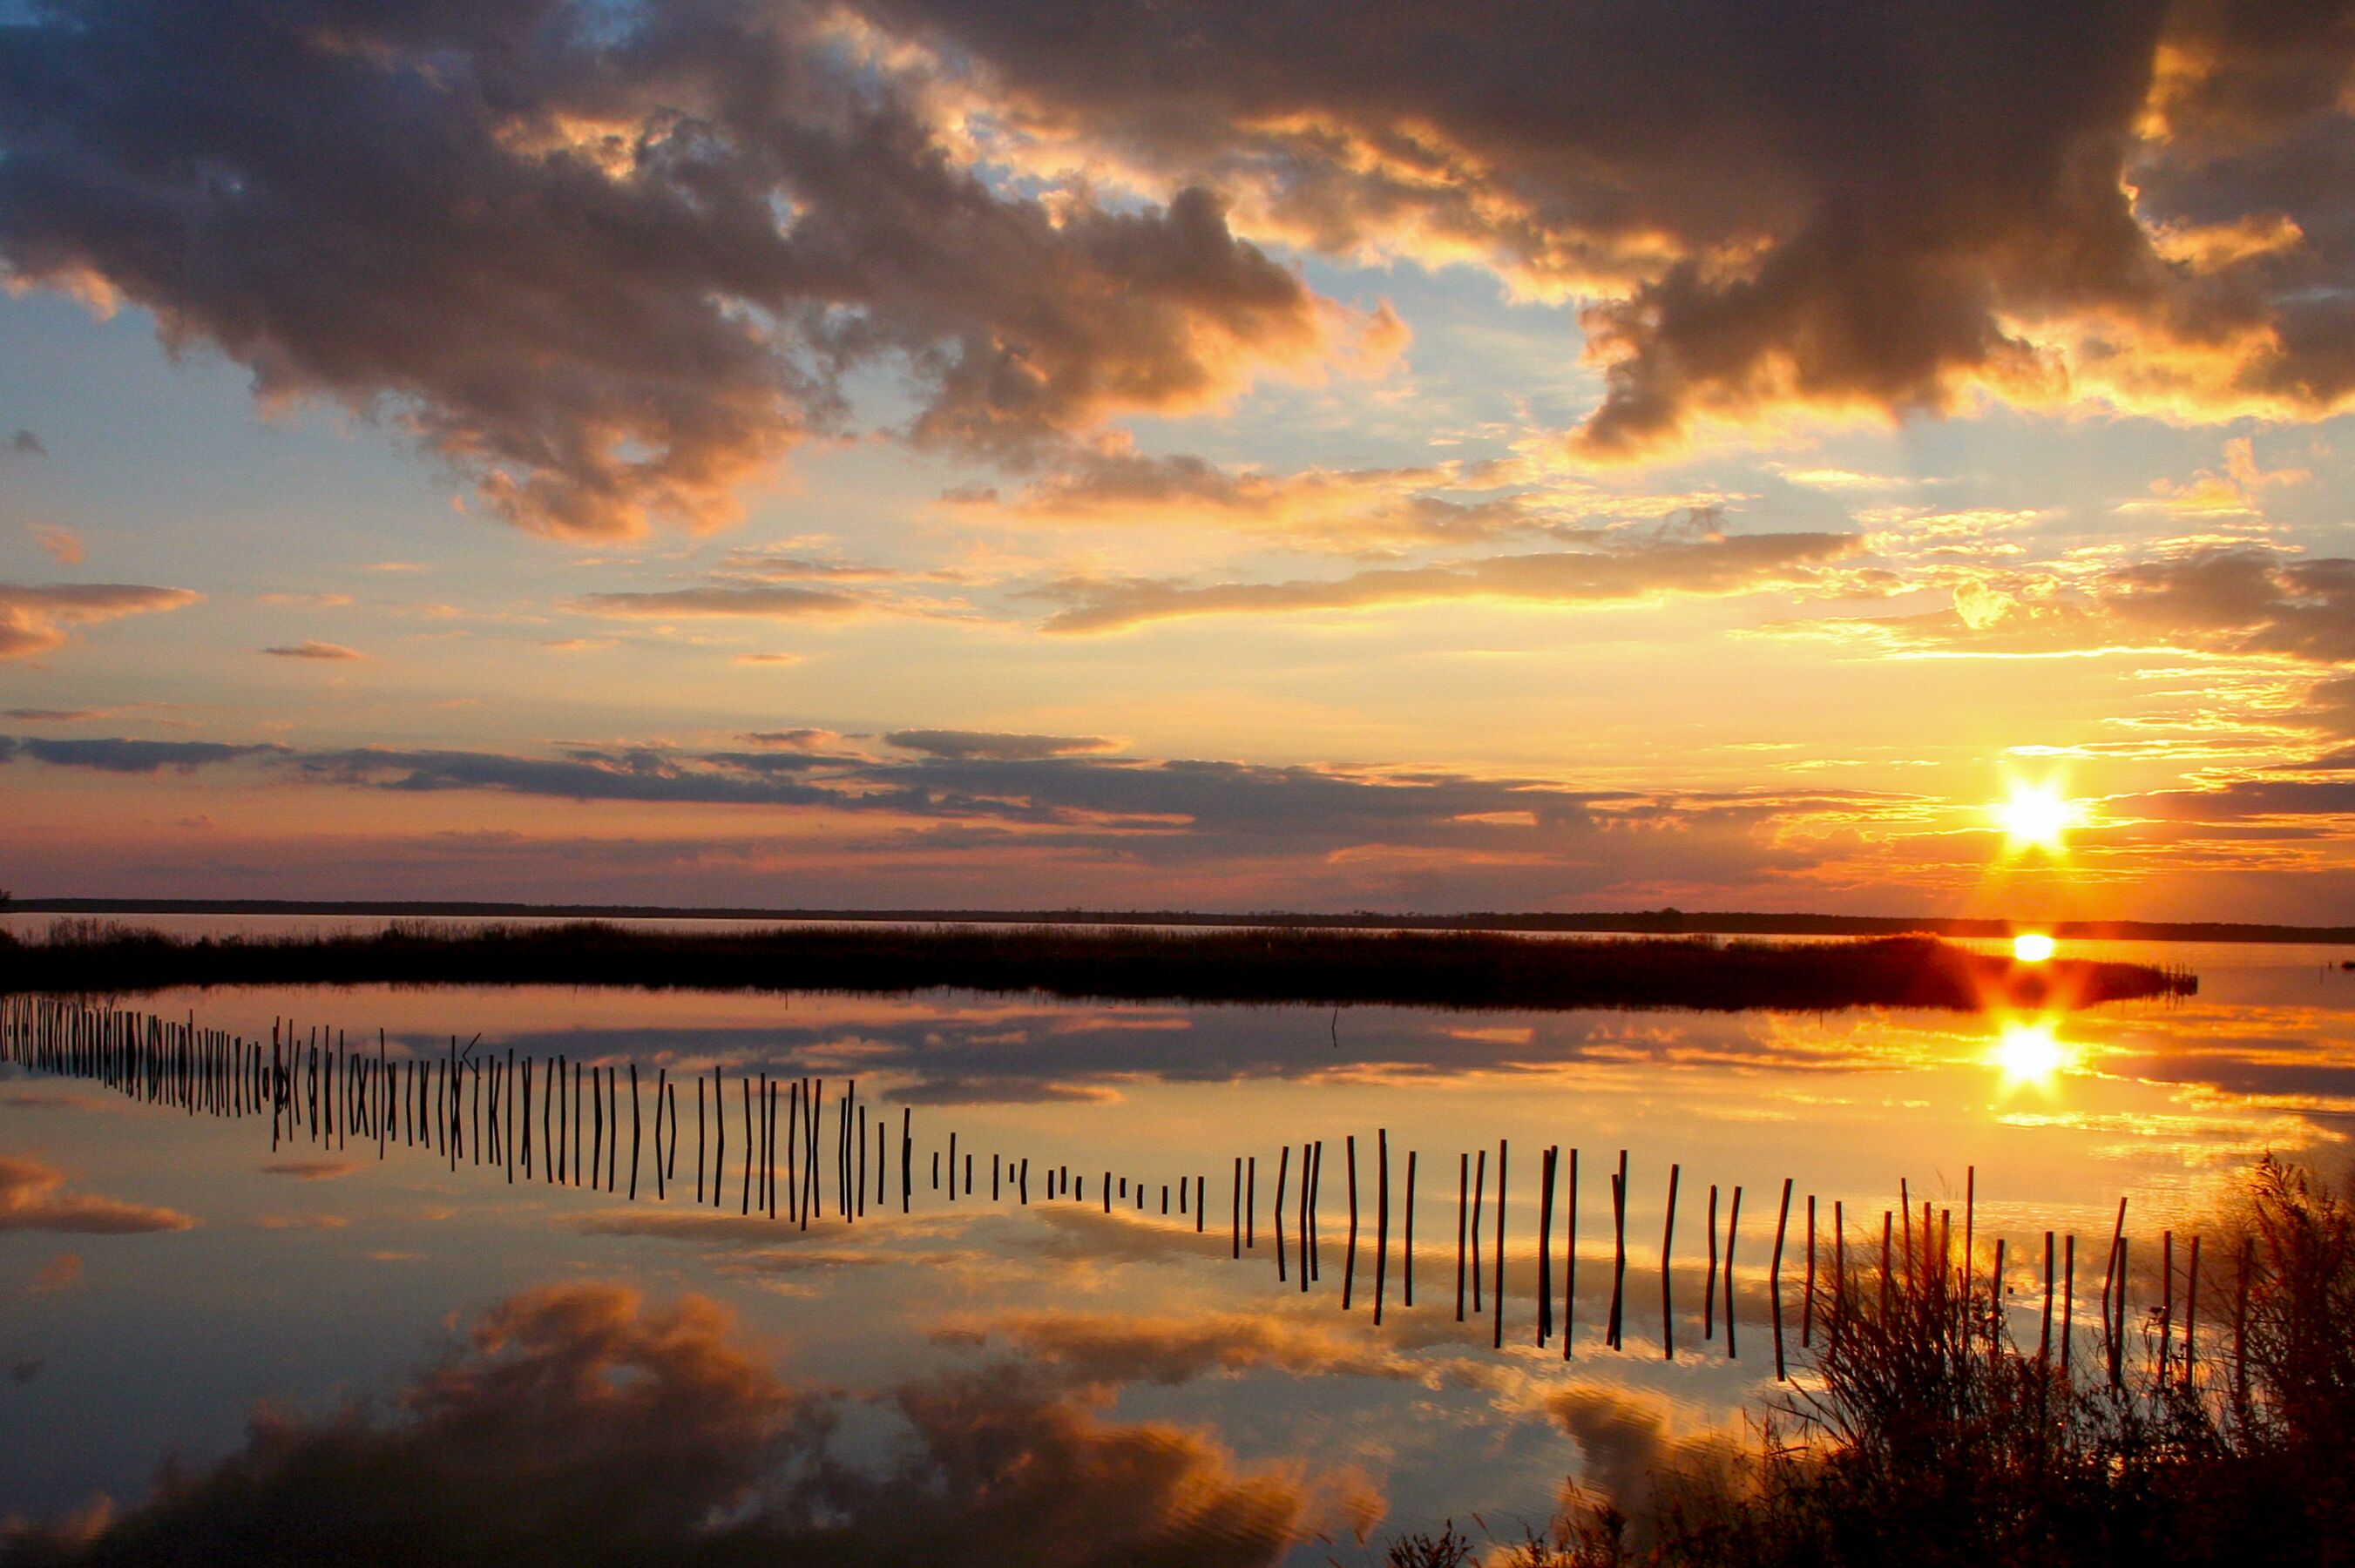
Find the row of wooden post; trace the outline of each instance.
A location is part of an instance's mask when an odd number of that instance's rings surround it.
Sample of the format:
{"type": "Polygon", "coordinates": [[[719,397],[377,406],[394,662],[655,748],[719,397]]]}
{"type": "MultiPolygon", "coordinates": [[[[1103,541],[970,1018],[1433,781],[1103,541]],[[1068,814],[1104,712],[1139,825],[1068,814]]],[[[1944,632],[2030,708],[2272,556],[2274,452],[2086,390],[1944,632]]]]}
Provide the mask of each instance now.
{"type": "MultiPolygon", "coordinates": [[[[638,1199],[645,1120],[637,1067],[476,1051],[480,1038],[429,1056],[352,1050],[344,1034],[274,1021],[268,1043],[182,1021],[21,994],[0,998],[0,1060],[31,1071],[96,1080],[139,1102],[234,1117],[269,1114],[273,1150],[291,1138],[340,1150],[357,1134],[384,1159],[396,1143],[532,1181],[620,1191],[621,1085],[626,1073],[629,1106],[628,1198],[638,1199]]],[[[735,1196],[739,1217],[779,1218],[803,1230],[827,1212],[820,1177],[825,1080],[740,1074],[734,1109],[743,1147],[735,1196]]],[[[1498,1141],[1491,1200],[1486,1147],[1459,1155],[1455,1320],[1488,1314],[1492,1344],[1504,1346],[1508,1142],[1498,1141]],[[1493,1204],[1493,1239],[1483,1260],[1483,1221],[1493,1204]]],[[[1534,1343],[1572,1355],[1579,1248],[1580,1149],[1543,1148],[1538,1176],[1534,1343]],[[1552,1256],[1558,1189],[1563,1201],[1561,1313],[1556,1321],[1552,1256]]],[[[1940,1285],[1966,1314],[1977,1303],[1975,1166],[1967,1171],[1958,1282],[1948,1212],[1922,1204],[1918,1230],[1908,1184],[1881,1219],[1878,1300],[1888,1310],[1900,1248],[1906,1286],[1918,1289],[1934,1258],[1940,1285]]],[[[1279,1152],[1272,1211],[1277,1280],[1305,1292],[1320,1280],[1323,1140],[1305,1140],[1279,1152]],[[1295,1225],[1286,1235],[1287,1196],[1296,1193],[1295,1225]]],[[[852,1223],[890,1200],[893,1142],[851,1079],[835,1100],[833,1215],[852,1223]]],[[[1744,1189],[1728,1193],[1721,1247],[1719,1186],[1706,1198],[1701,1337],[1737,1357],[1736,1259],[1744,1189]]],[[[2161,1299],[2151,1314],[2158,1375],[2191,1382],[2198,1365],[2199,1237],[2189,1238],[2178,1351],[2175,1236],[2162,1232],[2161,1299]]],[[[695,1202],[726,1208],[730,1084],[717,1065],[695,1075],[695,1202]]],[[[2038,1361],[2051,1360],[2056,1302],[2063,1352],[2075,1342],[2076,1236],[2044,1232],[2038,1361]]],[[[2099,1297],[2102,1363],[2112,1384],[2123,1381],[2128,1321],[2126,1202],[2120,1200],[2099,1297]]],[[[1625,1349],[1629,1202],[1628,1150],[1621,1149],[1610,1179],[1612,1272],[1603,1344],[1625,1349]]],[[[683,1141],[680,1090],[666,1063],[654,1081],[654,1197],[666,1202],[683,1141]]],[[[1391,1156],[1387,1127],[1375,1135],[1374,1321],[1382,1321],[1389,1291],[1391,1156]]],[[[1669,1165],[1660,1256],[1661,1354],[1675,1359],[1675,1248],[1682,1167],[1669,1165]]],[[[1795,1183],[1783,1180],[1768,1273],[1775,1375],[1787,1377],[1783,1275],[1795,1183]]],[[[952,1203],[976,1199],[976,1155],[951,1130],[945,1150],[931,1151],[931,1189],[952,1203]]],[[[1257,1155],[1233,1159],[1231,1257],[1258,1249],[1257,1155]]],[[[1348,1221],[1339,1305],[1355,1311],[1360,1222],[1358,1139],[1343,1141],[1348,1221]]],[[[1800,1346],[1812,1348],[1818,1312],[1818,1199],[1806,1195],[1800,1346]]],[[[1158,1183],[1158,1212],[1207,1229],[1207,1177],[1158,1183]]],[[[1417,1152],[1405,1152],[1401,1284],[1405,1306],[1413,1306],[1417,1152]]],[[[1832,1202],[1829,1319],[1841,1320],[1850,1279],[1844,1204],[1832,1202]]],[[[989,1200],[1030,1204],[1030,1159],[989,1155],[989,1200]]],[[[1148,1182],[1104,1168],[1098,1177],[1101,1211],[1147,1211],[1148,1182]]],[[[912,1210],[916,1151],[911,1108],[902,1107],[897,1144],[900,1211],[912,1210]]],[[[2251,1255],[2240,1257],[2232,1358],[2237,1399],[2246,1401],[2242,1360],[2251,1255]]],[[[1088,1175],[1060,1164],[1045,1169],[1044,1200],[1086,1205],[1088,1175]]],[[[2006,1304],[2005,1242],[1998,1240],[1987,1301],[2006,1304]]]]}

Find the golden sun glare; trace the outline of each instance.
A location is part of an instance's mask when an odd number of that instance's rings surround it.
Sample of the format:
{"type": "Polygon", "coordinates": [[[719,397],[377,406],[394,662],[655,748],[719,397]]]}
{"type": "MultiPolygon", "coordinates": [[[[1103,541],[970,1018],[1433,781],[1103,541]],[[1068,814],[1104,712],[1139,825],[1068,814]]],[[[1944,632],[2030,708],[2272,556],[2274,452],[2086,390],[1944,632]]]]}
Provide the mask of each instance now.
{"type": "Polygon", "coordinates": [[[2053,1027],[2050,1022],[2005,1022],[1991,1053],[1992,1064],[1998,1067],[2009,1081],[2019,1083],[2047,1083],[2067,1064],[2067,1051],[2055,1038],[2053,1027]]]}
{"type": "Polygon", "coordinates": [[[2029,932],[2016,934],[2012,942],[2013,959],[2023,964],[2039,964],[2051,960],[2056,950],[2056,942],[2048,933],[2029,932]]]}
{"type": "Polygon", "coordinates": [[[2063,797],[2053,784],[2032,785],[2015,783],[2005,801],[1990,808],[2014,850],[2034,848],[2055,854],[2064,851],[2066,831],[2082,821],[2082,807],[2063,797]]]}

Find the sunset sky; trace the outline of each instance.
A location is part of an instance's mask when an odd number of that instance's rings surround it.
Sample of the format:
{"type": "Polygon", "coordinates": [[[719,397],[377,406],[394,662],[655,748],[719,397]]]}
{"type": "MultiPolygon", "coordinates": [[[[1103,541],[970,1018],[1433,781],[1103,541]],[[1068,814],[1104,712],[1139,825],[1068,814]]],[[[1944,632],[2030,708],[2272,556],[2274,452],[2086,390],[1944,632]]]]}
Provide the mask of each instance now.
{"type": "Polygon", "coordinates": [[[2355,27],[2316,8],[2210,3],[1761,6],[1745,0],[1447,5],[532,0],[0,0],[0,882],[22,895],[514,899],[781,905],[1462,909],[1690,908],[2344,922],[2355,890],[2355,27]],[[2024,842],[1989,806],[2040,788],[2064,801],[2057,835],[2024,842]]]}

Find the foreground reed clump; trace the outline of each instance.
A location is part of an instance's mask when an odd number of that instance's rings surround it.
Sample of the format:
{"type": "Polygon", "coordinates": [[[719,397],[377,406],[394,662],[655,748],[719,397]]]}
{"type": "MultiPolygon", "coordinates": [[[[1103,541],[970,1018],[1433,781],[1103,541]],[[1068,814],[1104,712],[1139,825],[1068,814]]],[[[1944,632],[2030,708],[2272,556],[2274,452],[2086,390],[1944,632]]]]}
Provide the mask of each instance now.
{"type": "Polygon", "coordinates": [[[2146,965],[2069,961],[2022,966],[1927,936],[1816,943],[1716,942],[1703,937],[1575,941],[1493,933],[1241,928],[807,925],[694,932],[588,922],[539,924],[397,924],[378,933],[183,938],[121,924],[64,920],[39,944],[0,933],[0,991],[114,992],[186,986],[265,984],[563,984],[693,988],[900,992],[934,987],[1042,992],[1072,997],[1253,1003],[1381,1003],[1465,1008],[1653,1007],[1812,1009],[1861,1006],[1972,1009],[1988,1005],[2070,1006],[2192,990],[2190,976],[2146,965]]]}
{"type": "Polygon", "coordinates": [[[2183,1352],[2183,1303],[2100,1327],[2073,1357],[2045,1329],[2016,1343],[2009,1326],[2018,1310],[1971,1286],[1967,1260],[1923,1236],[1897,1257],[1823,1284],[1816,1305],[1827,1332],[1795,1391],[1775,1402],[1757,1447],[1654,1477],[1653,1496],[1632,1509],[1572,1493],[1549,1528],[1486,1554],[1452,1529],[1395,1541],[1387,1560],[1401,1568],[1506,1563],[1519,1568],[1865,1568],[1869,1565],[2347,1563],[2355,1561],[2355,1193],[2267,1157],[2252,1170],[2226,1222],[2226,1263],[2198,1287],[2197,1319],[2211,1334],[2195,1356],[2183,1352]]]}

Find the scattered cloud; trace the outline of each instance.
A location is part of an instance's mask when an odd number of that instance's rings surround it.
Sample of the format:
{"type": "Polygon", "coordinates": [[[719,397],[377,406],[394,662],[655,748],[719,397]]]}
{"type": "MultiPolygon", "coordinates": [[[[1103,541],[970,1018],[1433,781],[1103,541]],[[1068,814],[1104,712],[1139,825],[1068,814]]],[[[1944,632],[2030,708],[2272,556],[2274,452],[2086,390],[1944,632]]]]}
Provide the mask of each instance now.
{"type": "Polygon", "coordinates": [[[876,602],[851,592],[793,586],[716,585],[682,590],[592,594],[582,601],[580,608],[597,615],[650,618],[697,617],[737,617],[785,620],[852,614],[878,608],[876,602]]]}
{"type": "Polygon", "coordinates": [[[61,565],[73,566],[81,564],[87,556],[84,541],[75,530],[59,525],[33,523],[28,529],[37,546],[46,554],[61,565]]]}
{"type": "Polygon", "coordinates": [[[37,436],[28,430],[17,429],[4,446],[0,446],[0,452],[17,456],[47,456],[47,448],[37,436]]]}
{"type": "Polygon", "coordinates": [[[350,1174],[360,1168],[357,1162],[317,1159],[290,1159],[267,1162],[259,1168],[265,1174],[284,1176],[304,1181],[314,1181],[330,1179],[350,1174]]]}
{"type": "Polygon", "coordinates": [[[0,1155],[0,1232],[38,1232],[87,1234],[123,1234],[188,1230],[201,1222],[194,1217],[175,1210],[66,1191],[66,1173],[31,1157],[0,1155]]]}
{"type": "Polygon", "coordinates": [[[320,661],[352,661],[363,659],[366,656],[344,645],[314,640],[307,640],[295,644],[265,647],[259,651],[273,656],[320,661]]]}
{"type": "Polygon", "coordinates": [[[85,1272],[83,1261],[78,1253],[65,1253],[48,1260],[36,1270],[27,1290],[33,1294],[49,1294],[72,1288],[82,1283],[85,1272]]]}
{"type": "Polygon", "coordinates": [[[2260,545],[2202,546],[2122,564],[2094,563],[2071,570],[1989,571],[1956,580],[1950,611],[1861,621],[1799,623],[1785,631],[1862,636],[1911,651],[2006,656],[2162,647],[2217,655],[2264,657],[2323,666],[2355,662],[2355,559],[2299,557],[2260,545]]]}
{"type": "Polygon", "coordinates": [[[198,602],[202,596],[186,589],[105,583],[35,586],[0,582],[0,659],[34,656],[64,646],[69,629],[138,614],[175,610],[198,602]]]}
{"type": "Polygon", "coordinates": [[[882,737],[887,743],[902,750],[951,760],[978,759],[1008,762],[1025,762],[1118,750],[1119,742],[1100,737],[1044,735],[957,730],[909,730],[888,732],[882,737]]]}
{"type": "Polygon", "coordinates": [[[254,599],[257,603],[273,607],[334,608],[350,606],[354,602],[350,595],[338,592],[272,592],[257,594],[254,599]]]}
{"type": "Polygon", "coordinates": [[[1166,619],[1220,614],[1352,611],[1456,600],[1517,601],[1554,606],[1599,605],[1682,596],[1721,596],[1810,582],[1859,547],[1853,535],[1794,533],[1720,538],[1612,551],[1568,551],[1492,557],[1461,563],[1367,569],[1340,579],[1191,585],[1173,581],[1066,579],[1038,592],[1040,596],[1064,604],[1044,622],[1045,630],[1060,633],[1108,633],[1166,619]]]}
{"type": "Polygon", "coordinates": [[[32,737],[0,737],[0,764],[18,756],[55,766],[127,774],[155,774],[166,770],[184,772],[236,760],[282,753],[287,749],[272,743],[242,744],[209,741],[170,741],[114,738],[58,740],[32,737]]]}

